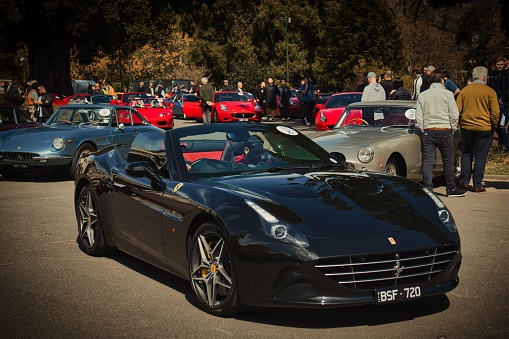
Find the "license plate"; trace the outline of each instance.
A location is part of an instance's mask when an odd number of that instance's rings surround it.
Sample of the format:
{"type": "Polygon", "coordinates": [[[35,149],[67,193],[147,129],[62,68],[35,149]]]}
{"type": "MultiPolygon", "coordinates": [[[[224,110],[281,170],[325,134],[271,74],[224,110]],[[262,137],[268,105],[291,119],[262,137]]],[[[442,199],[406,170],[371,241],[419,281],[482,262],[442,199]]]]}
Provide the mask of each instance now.
{"type": "Polygon", "coordinates": [[[384,304],[400,302],[410,300],[419,299],[421,296],[421,288],[418,286],[409,286],[405,287],[397,287],[381,289],[375,289],[375,296],[376,304],[384,304]]]}
{"type": "Polygon", "coordinates": [[[240,123],[241,122],[246,122],[250,120],[247,118],[239,118],[240,123]]]}
{"type": "Polygon", "coordinates": [[[24,164],[15,164],[14,163],[13,168],[28,168],[28,165],[24,164]]]}

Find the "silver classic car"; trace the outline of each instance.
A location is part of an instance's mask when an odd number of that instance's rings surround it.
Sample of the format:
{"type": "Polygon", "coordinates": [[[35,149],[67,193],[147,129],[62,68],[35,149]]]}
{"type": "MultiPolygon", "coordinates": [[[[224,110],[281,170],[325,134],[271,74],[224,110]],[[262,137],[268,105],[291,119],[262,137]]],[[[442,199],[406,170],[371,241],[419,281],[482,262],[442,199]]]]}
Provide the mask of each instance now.
{"type": "MultiPolygon", "coordinates": [[[[423,134],[416,125],[415,114],[416,101],[396,100],[385,100],[387,101],[353,103],[348,106],[336,125],[330,132],[319,132],[308,136],[329,152],[339,152],[345,155],[348,164],[358,170],[389,173],[402,176],[415,180],[422,180],[422,138],[423,134]]],[[[455,179],[459,178],[461,170],[461,138],[458,130],[454,134],[455,153],[454,166],[455,179]]],[[[440,153],[437,148],[433,175],[438,176],[443,174],[443,167],[440,153]]]]}

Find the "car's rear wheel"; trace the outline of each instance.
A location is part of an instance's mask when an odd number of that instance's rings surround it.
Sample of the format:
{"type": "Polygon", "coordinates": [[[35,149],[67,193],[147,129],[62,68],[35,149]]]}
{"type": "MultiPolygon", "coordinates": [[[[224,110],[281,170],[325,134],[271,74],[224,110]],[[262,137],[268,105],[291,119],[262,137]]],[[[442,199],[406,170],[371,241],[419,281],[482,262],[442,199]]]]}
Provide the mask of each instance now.
{"type": "Polygon", "coordinates": [[[388,161],[384,170],[385,173],[393,175],[400,175],[399,164],[396,158],[392,157],[390,157],[388,161]]]}
{"type": "Polygon", "coordinates": [[[92,187],[88,185],[81,189],[75,205],[77,222],[78,224],[78,241],[80,249],[87,254],[93,256],[102,256],[108,253],[110,249],[105,237],[99,213],[96,195],[92,187]]]}
{"type": "Polygon", "coordinates": [[[226,316],[239,313],[243,307],[238,297],[237,286],[231,248],[222,230],[216,224],[212,223],[206,223],[199,227],[192,239],[188,257],[189,259],[189,272],[192,289],[201,309],[213,315],[226,316]]]}
{"type": "Polygon", "coordinates": [[[77,162],[81,155],[85,152],[95,151],[95,150],[94,146],[88,143],[83,143],[77,150],[74,156],[70,165],[69,171],[69,175],[71,179],[75,178],[77,162]]]}

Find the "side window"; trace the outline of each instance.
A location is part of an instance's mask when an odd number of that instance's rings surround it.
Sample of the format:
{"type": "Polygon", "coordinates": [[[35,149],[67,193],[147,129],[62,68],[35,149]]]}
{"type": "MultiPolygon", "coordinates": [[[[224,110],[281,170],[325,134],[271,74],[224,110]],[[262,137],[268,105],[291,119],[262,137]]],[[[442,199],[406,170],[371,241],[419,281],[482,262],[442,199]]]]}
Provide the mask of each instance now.
{"type": "Polygon", "coordinates": [[[116,124],[111,126],[116,126],[121,123],[122,123],[125,125],[131,125],[129,110],[127,109],[117,109],[115,115],[117,118],[116,124]]]}
{"type": "Polygon", "coordinates": [[[164,147],[164,134],[156,131],[151,131],[149,132],[143,132],[137,134],[130,148],[127,158],[127,162],[143,161],[147,161],[156,173],[165,178],[169,178],[169,174],[167,166],[167,159],[164,147]]]}
{"type": "Polygon", "coordinates": [[[131,111],[132,125],[142,125],[144,124],[142,119],[140,115],[135,111],[131,111]]]}

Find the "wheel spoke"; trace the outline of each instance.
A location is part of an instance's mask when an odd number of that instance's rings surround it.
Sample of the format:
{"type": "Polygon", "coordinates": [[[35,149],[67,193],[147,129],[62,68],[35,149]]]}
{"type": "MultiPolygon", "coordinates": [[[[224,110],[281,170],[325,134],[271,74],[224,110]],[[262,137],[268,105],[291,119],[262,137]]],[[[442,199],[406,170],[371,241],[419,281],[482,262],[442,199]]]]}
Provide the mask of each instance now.
{"type": "Polygon", "coordinates": [[[94,206],[92,197],[90,192],[86,192],[83,197],[79,205],[79,210],[81,221],[80,238],[88,242],[89,247],[93,246],[95,242],[95,226],[97,222],[97,215],[94,210],[94,206]]]}

